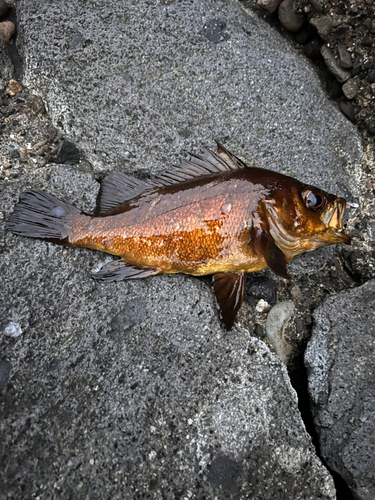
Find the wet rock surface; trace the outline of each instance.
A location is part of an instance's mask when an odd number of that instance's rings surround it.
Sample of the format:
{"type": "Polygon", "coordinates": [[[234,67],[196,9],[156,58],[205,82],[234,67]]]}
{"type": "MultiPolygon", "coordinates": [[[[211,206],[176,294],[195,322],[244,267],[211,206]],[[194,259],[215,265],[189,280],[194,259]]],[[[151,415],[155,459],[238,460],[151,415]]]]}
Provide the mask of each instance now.
{"type": "Polygon", "coordinates": [[[350,487],[355,499],[368,500],[375,498],[375,378],[374,374],[375,354],[375,279],[358,288],[332,296],[315,313],[315,323],[312,337],[305,354],[305,362],[308,370],[310,394],[315,425],[319,438],[321,453],[329,467],[340,474],[350,487]]]}
{"type": "MultiPolygon", "coordinates": [[[[289,44],[252,14],[229,2],[155,4],[152,8],[142,3],[124,12],[114,1],[91,6],[89,14],[67,1],[57,10],[43,3],[21,1],[17,3],[18,27],[17,47],[24,62],[21,94],[1,96],[0,171],[0,290],[3,300],[0,312],[0,392],[5,436],[3,457],[6,498],[43,497],[92,498],[106,491],[111,498],[262,498],[260,493],[279,498],[279,486],[289,498],[336,498],[331,476],[320,462],[306,434],[286,372],[266,334],[270,306],[291,301],[295,306],[282,333],[290,370],[299,370],[302,353],[311,334],[312,313],[330,295],[359,285],[374,277],[373,148],[366,140],[364,158],[358,132],[326,98],[315,73],[289,44]],[[201,152],[203,146],[212,146],[216,137],[247,162],[280,171],[361,203],[361,209],[350,212],[346,229],[353,238],[353,247],[327,248],[296,258],[288,267],[294,278],[290,284],[267,270],[249,277],[246,296],[235,329],[227,334],[218,319],[209,278],[171,276],[107,285],[92,282],[89,271],[106,257],[87,250],[66,249],[4,233],[4,222],[21,192],[30,186],[44,189],[85,210],[93,210],[100,179],[106,171],[118,170],[144,177],[162,170],[184,156],[183,151],[201,152]],[[259,300],[266,300],[269,307],[256,309],[259,300]]],[[[357,95],[350,103],[357,121],[357,95]]]]}

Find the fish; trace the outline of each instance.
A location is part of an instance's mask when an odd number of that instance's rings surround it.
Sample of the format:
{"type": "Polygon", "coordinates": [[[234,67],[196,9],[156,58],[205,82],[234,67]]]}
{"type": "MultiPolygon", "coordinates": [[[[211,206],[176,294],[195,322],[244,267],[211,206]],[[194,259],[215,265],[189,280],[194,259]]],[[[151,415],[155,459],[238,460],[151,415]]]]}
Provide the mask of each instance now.
{"type": "Polygon", "coordinates": [[[350,244],[352,238],[343,232],[343,219],[346,208],[355,205],[324,191],[277,172],[256,167],[249,167],[217,141],[217,152],[206,149],[201,156],[192,154],[179,165],[148,180],[142,180],[121,172],[110,173],[104,179],[100,188],[95,213],[88,214],[42,190],[30,189],[24,192],[6,224],[6,229],[18,235],[40,239],[70,247],[83,247],[108,253],[121,258],[105,264],[91,276],[98,281],[109,282],[148,277],[153,275],[182,273],[195,276],[212,275],[214,292],[221,319],[230,330],[244,298],[247,273],[260,271],[268,267],[282,278],[291,279],[286,265],[296,256],[323,246],[339,243],[350,244]]]}

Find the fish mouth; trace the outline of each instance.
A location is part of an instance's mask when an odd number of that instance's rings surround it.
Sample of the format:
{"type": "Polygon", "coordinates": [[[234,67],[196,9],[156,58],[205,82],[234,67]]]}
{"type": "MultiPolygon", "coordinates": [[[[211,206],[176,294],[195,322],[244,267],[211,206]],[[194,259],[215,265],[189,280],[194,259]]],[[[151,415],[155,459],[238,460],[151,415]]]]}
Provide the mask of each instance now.
{"type": "Polygon", "coordinates": [[[343,230],[343,219],[346,209],[347,204],[345,199],[341,198],[337,198],[334,202],[332,206],[325,209],[321,215],[321,219],[327,228],[326,230],[322,232],[317,236],[320,241],[332,243],[341,243],[350,244],[351,240],[350,236],[342,232],[343,230]]]}

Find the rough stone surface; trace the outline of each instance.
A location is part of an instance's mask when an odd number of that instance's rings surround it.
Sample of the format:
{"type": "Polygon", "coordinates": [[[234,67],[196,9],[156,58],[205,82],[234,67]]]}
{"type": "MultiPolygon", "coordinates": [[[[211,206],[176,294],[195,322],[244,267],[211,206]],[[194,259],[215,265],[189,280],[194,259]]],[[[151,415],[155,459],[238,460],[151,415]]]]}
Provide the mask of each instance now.
{"type": "MultiPolygon", "coordinates": [[[[228,334],[219,322],[210,282],[186,276],[167,276],[103,285],[91,279],[90,270],[104,255],[82,249],[70,249],[5,233],[1,237],[0,332],[13,321],[22,328],[23,334],[16,339],[1,335],[0,350],[5,361],[0,366],[0,382],[4,387],[1,403],[1,428],[2,498],[104,498],[132,498],[263,499],[265,490],[270,498],[277,498],[281,489],[289,499],[313,498],[335,499],[332,478],[317,458],[298,412],[296,397],[283,366],[263,343],[251,337],[246,330],[235,328],[228,334]]],[[[29,186],[45,189],[85,210],[93,209],[98,186],[89,173],[80,173],[70,166],[46,166],[21,179],[0,184],[0,210],[6,216],[22,191],[29,186]]]]}
{"type": "Polygon", "coordinates": [[[9,81],[12,77],[13,73],[13,65],[9,57],[6,52],[5,41],[0,36],[0,69],[1,67],[0,76],[0,92],[8,85],[9,81]]]}
{"type": "Polygon", "coordinates": [[[358,288],[343,292],[327,300],[323,306],[316,311],[315,318],[316,322],[312,338],[305,353],[305,361],[308,371],[309,389],[316,428],[319,435],[321,453],[328,465],[342,476],[351,488],[356,499],[371,500],[375,498],[375,378],[374,370],[375,356],[375,279],[358,288]]]}
{"type": "Polygon", "coordinates": [[[357,83],[353,77],[343,84],[345,85],[342,86],[342,90],[344,94],[347,99],[353,99],[356,95],[358,91],[358,87],[357,83]]]}
{"type": "Polygon", "coordinates": [[[324,17],[314,18],[310,20],[310,24],[315,27],[322,40],[326,41],[328,36],[332,30],[333,24],[333,23],[332,19],[328,16],[322,16],[324,17]]]}
{"type": "Polygon", "coordinates": [[[92,163],[94,170],[159,171],[181,159],[184,151],[200,152],[204,146],[214,147],[214,139],[218,139],[249,163],[254,161],[261,167],[281,170],[327,190],[350,197],[348,190],[355,194],[358,183],[351,183],[347,171],[355,170],[361,151],[358,133],[327,100],[316,75],[287,42],[253,14],[243,11],[238,3],[219,0],[183,2],[129,2],[125,10],[119,1],[97,1],[86,10],[71,0],[55,6],[42,0],[33,1],[19,0],[18,5],[18,46],[24,61],[24,81],[34,92],[42,96],[55,124],[63,130],[92,163]],[[225,21],[228,38],[218,43],[210,42],[205,35],[211,22],[225,21]]]}

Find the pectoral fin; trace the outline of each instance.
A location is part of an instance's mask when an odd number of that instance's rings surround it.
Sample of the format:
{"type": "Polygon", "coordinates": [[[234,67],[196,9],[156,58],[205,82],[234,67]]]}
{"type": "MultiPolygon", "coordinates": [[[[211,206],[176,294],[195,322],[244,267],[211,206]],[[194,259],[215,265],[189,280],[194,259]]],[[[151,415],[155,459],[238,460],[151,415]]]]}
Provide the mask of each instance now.
{"type": "Polygon", "coordinates": [[[286,279],[290,280],[291,278],[287,271],[287,262],[284,254],[275,243],[272,238],[263,232],[260,236],[259,251],[263,256],[269,268],[273,270],[276,274],[286,279]]]}
{"type": "Polygon", "coordinates": [[[99,281],[104,281],[109,282],[120,281],[128,279],[144,278],[150,276],[158,274],[162,272],[160,268],[151,268],[132,266],[127,264],[121,260],[116,260],[110,262],[106,264],[97,272],[93,272],[92,275],[93,278],[99,281]]]}
{"type": "Polygon", "coordinates": [[[225,324],[228,330],[232,327],[236,314],[243,302],[246,278],[246,273],[242,272],[235,272],[233,273],[218,273],[213,276],[214,286],[214,292],[216,297],[217,305],[221,315],[221,317],[225,324]]]}

